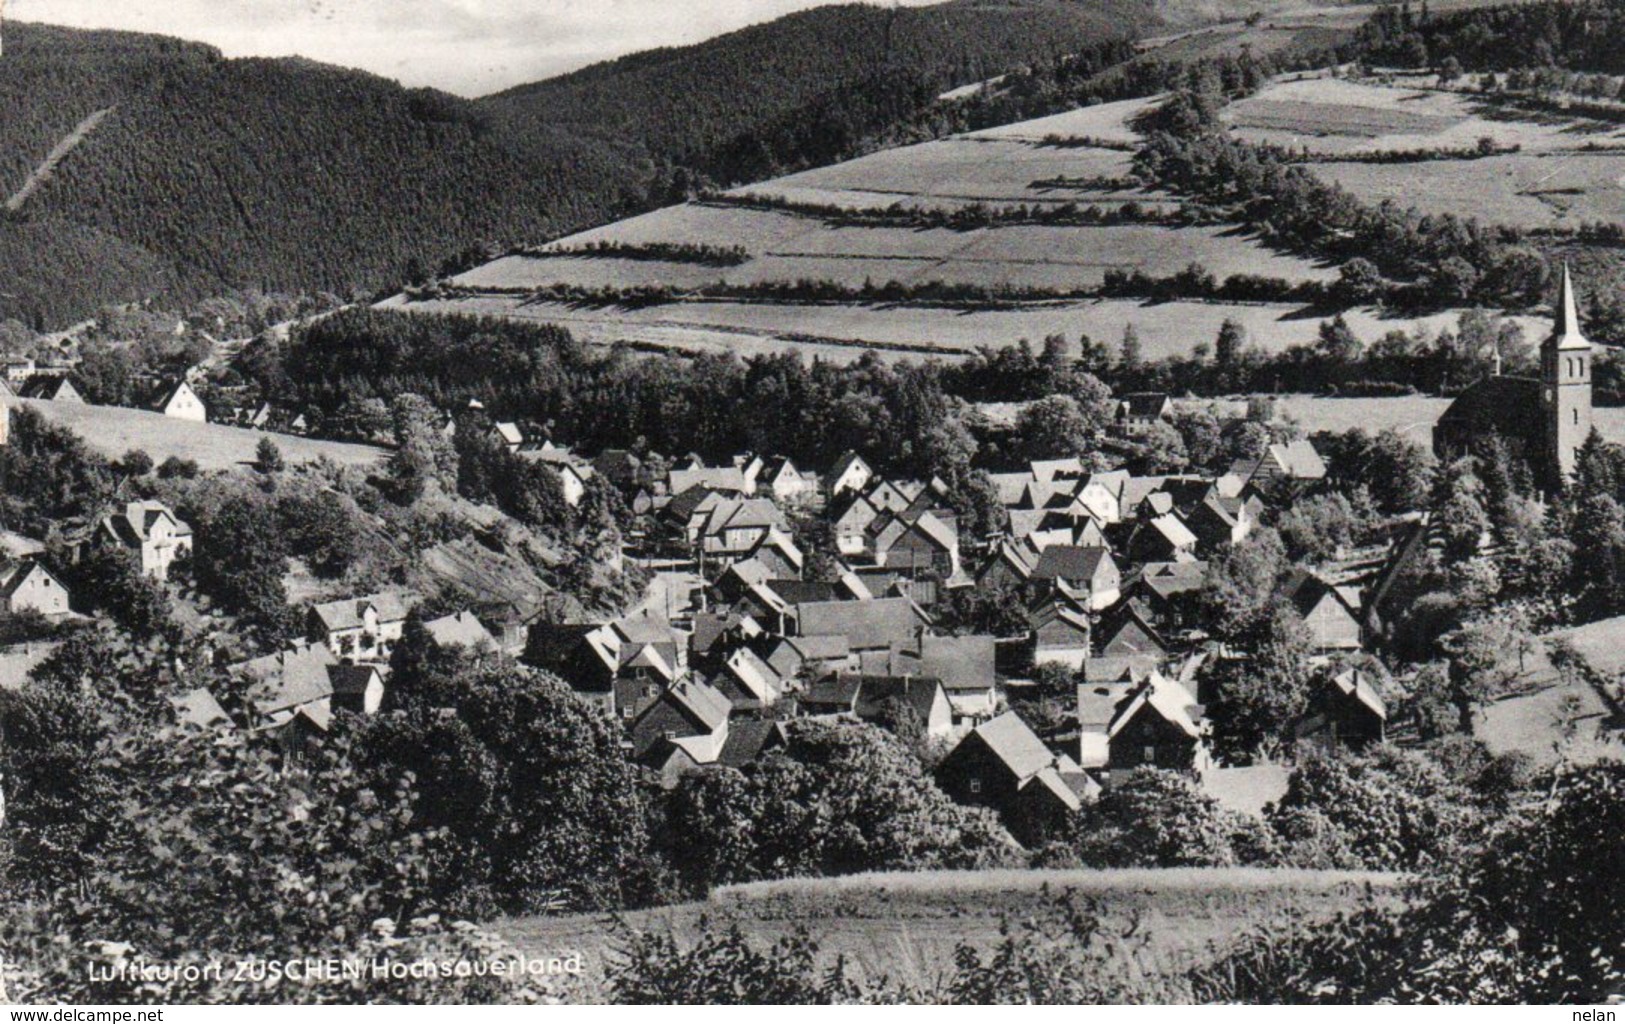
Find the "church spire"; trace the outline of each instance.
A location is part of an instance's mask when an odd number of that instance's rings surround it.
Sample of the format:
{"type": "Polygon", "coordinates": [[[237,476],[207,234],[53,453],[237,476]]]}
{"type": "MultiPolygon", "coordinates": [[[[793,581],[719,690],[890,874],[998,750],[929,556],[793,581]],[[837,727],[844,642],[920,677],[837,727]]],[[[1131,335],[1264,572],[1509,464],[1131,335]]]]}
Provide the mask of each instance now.
{"type": "Polygon", "coordinates": [[[1563,273],[1553,332],[1550,344],[1558,350],[1575,349],[1589,349],[1590,345],[1583,335],[1580,329],[1576,298],[1569,268],[1565,262],[1563,273]]]}

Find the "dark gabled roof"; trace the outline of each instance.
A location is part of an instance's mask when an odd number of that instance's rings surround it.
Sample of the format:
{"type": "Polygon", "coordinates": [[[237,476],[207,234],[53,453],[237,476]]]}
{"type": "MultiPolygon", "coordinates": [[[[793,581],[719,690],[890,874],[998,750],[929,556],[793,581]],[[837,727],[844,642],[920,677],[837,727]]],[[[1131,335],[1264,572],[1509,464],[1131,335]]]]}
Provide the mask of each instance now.
{"type": "Polygon", "coordinates": [[[1083,547],[1068,545],[1052,545],[1044,549],[1040,554],[1032,572],[1033,578],[1044,580],[1091,580],[1104,562],[1110,561],[1110,551],[1104,547],[1083,547]]]}
{"type": "Polygon", "coordinates": [[[973,732],[1017,779],[1025,781],[1056,762],[1057,757],[1015,712],[1006,712],[978,726],[973,732]]]}
{"type": "Polygon", "coordinates": [[[1358,594],[1352,587],[1340,586],[1329,583],[1311,570],[1300,568],[1294,571],[1283,586],[1283,596],[1296,610],[1300,616],[1308,616],[1327,594],[1333,596],[1353,618],[1359,619],[1361,612],[1358,594]]]}
{"type": "Polygon", "coordinates": [[[945,702],[946,698],[941,682],[935,678],[921,677],[865,676],[861,680],[857,710],[860,716],[872,715],[878,711],[880,705],[889,700],[899,700],[911,707],[920,717],[923,722],[927,722],[940,694],[945,702]]]}
{"type": "Polygon", "coordinates": [[[795,605],[793,609],[798,633],[807,636],[843,635],[851,648],[887,647],[894,643],[913,639],[929,620],[913,601],[907,598],[879,598],[867,601],[808,602],[795,605]]]}
{"type": "Polygon", "coordinates": [[[921,637],[919,647],[922,674],[939,679],[948,691],[972,690],[985,690],[993,686],[996,680],[995,665],[996,646],[994,637],[985,635],[945,636],[926,635],[921,637]]]}
{"type": "Polygon", "coordinates": [[[1501,434],[1520,439],[1531,445],[1540,445],[1545,435],[1545,425],[1540,398],[1541,383],[1535,378],[1508,376],[1490,376],[1479,381],[1460,394],[1440,417],[1436,426],[1470,435],[1501,434]]]}
{"type": "Polygon", "coordinates": [[[775,579],[767,581],[767,586],[788,604],[794,604],[831,601],[844,599],[848,592],[835,581],[815,580],[775,579]]]}
{"type": "Polygon", "coordinates": [[[701,504],[715,492],[709,487],[700,485],[690,487],[676,492],[660,511],[660,515],[667,520],[685,525],[701,504]]]}
{"type": "Polygon", "coordinates": [[[1126,629],[1133,626],[1141,630],[1154,645],[1159,653],[1166,653],[1166,644],[1150,618],[1145,614],[1138,602],[1132,601],[1121,601],[1110,609],[1102,616],[1099,632],[1102,642],[1102,647],[1108,646],[1126,629]]]}
{"type": "Polygon", "coordinates": [[[1365,707],[1381,720],[1388,719],[1385,704],[1367,674],[1355,668],[1350,668],[1326,680],[1326,685],[1337,692],[1356,701],[1365,707]]]}
{"type": "Polygon", "coordinates": [[[66,376],[39,376],[31,377],[22,387],[19,397],[54,400],[61,394],[78,395],[66,376]]]}
{"type": "Polygon", "coordinates": [[[783,724],[777,721],[755,720],[741,720],[730,723],[727,737],[718,755],[717,763],[730,767],[741,768],[759,759],[764,752],[787,745],[787,736],[783,724]]]}
{"type": "Polygon", "coordinates": [[[677,706],[700,724],[707,733],[714,732],[727,721],[732,710],[732,703],[727,697],[710,685],[694,680],[687,680],[668,687],[659,699],[677,706]]]}
{"type": "Polygon", "coordinates": [[[326,669],[333,694],[358,695],[363,693],[374,678],[381,676],[376,666],[350,665],[331,665],[326,669]]]}
{"type": "Polygon", "coordinates": [[[1160,416],[1170,399],[1168,394],[1159,392],[1147,392],[1123,395],[1121,408],[1131,417],[1144,418],[1160,416]]]}
{"type": "Polygon", "coordinates": [[[801,697],[802,705],[810,708],[814,706],[821,708],[838,707],[844,710],[851,710],[855,708],[861,688],[863,677],[856,675],[831,675],[809,686],[801,697]]]}
{"type": "Polygon", "coordinates": [[[0,599],[9,599],[36,571],[51,580],[61,584],[41,563],[31,560],[25,560],[0,572],[0,599]]]}
{"type": "Polygon", "coordinates": [[[1057,622],[1064,624],[1087,639],[1091,632],[1091,625],[1087,614],[1076,607],[1059,595],[1054,595],[1029,612],[1029,624],[1036,633],[1057,622]]]}

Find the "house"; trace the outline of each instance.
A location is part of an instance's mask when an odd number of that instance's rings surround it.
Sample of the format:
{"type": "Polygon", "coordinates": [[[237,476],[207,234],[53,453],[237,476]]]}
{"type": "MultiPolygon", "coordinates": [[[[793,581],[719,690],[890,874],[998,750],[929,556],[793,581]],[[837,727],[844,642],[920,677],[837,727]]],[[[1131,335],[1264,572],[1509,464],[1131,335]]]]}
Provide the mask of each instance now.
{"type": "Polygon", "coordinates": [[[858,495],[834,518],[833,527],[837,551],[843,556],[850,558],[864,557],[871,554],[870,544],[872,536],[869,529],[882,515],[881,510],[865,496],[858,495]]]}
{"type": "Polygon", "coordinates": [[[770,500],[763,498],[731,498],[714,492],[696,507],[686,526],[687,543],[705,556],[738,559],[748,557],[751,551],[774,530],[788,538],[788,524],[782,512],[770,500]]]}
{"type": "Polygon", "coordinates": [[[1006,585],[1018,585],[1030,581],[1040,553],[1024,541],[1007,539],[1000,542],[978,575],[976,581],[979,586],[1006,585]]]}
{"type": "Polygon", "coordinates": [[[1098,794],[1098,786],[1069,755],[1053,753],[1014,712],[1008,712],[976,727],[964,736],[938,767],[936,777],[940,787],[958,803],[988,807],[996,812],[1014,837],[1030,848],[1067,831],[1075,814],[1098,794]]]}
{"type": "Polygon", "coordinates": [[[437,644],[442,647],[460,646],[470,651],[496,648],[498,643],[478,618],[465,609],[455,614],[423,622],[424,627],[437,644]]]}
{"type": "Polygon", "coordinates": [[[685,756],[698,765],[714,763],[720,755],[728,730],[732,704],[720,691],[698,680],[682,680],[666,688],[638,714],[631,727],[633,756],[641,762],[662,761],[669,756],[671,745],[677,744],[685,756]]]}
{"type": "Polygon", "coordinates": [[[583,696],[600,705],[614,717],[628,722],[686,670],[684,643],[668,621],[650,611],[597,625],[533,623],[524,660],[558,674],[583,696]]]}
{"type": "Polygon", "coordinates": [[[667,478],[667,493],[676,496],[695,487],[703,487],[723,495],[738,498],[752,496],[756,491],[755,485],[739,466],[707,467],[702,464],[691,468],[671,470],[667,478]]]}
{"type": "Polygon", "coordinates": [[[724,661],[722,670],[713,681],[714,687],[727,698],[735,711],[750,711],[771,707],[784,695],[786,683],[769,664],[748,647],[741,647],[732,652],[724,661]]]}
{"type": "Polygon", "coordinates": [[[25,357],[14,357],[0,360],[0,374],[8,385],[15,389],[25,384],[36,372],[35,360],[25,357]]]}
{"type": "Polygon", "coordinates": [[[763,755],[774,750],[783,750],[788,744],[788,734],[782,722],[771,720],[732,720],[716,763],[738,769],[742,769],[760,760],[763,755]]]}
{"type": "Polygon", "coordinates": [[[823,483],[824,489],[830,499],[834,499],[848,493],[859,494],[866,490],[875,476],[874,471],[861,457],[852,451],[847,451],[838,459],[824,478],[823,483]]]}
{"type": "Polygon", "coordinates": [[[952,516],[942,517],[930,511],[912,511],[886,517],[871,524],[873,558],[876,566],[899,572],[912,577],[927,573],[946,581],[958,576],[960,568],[957,526],[952,516]]]}
{"type": "Polygon", "coordinates": [[[316,722],[324,733],[330,715],[333,690],[329,669],[337,665],[337,659],[329,648],[319,643],[308,643],[286,650],[228,666],[227,671],[242,684],[255,714],[251,726],[256,728],[277,727],[288,724],[301,709],[316,708],[316,722]]]}
{"type": "Polygon", "coordinates": [[[1030,612],[1032,659],[1034,667],[1056,663],[1079,671],[1091,656],[1091,624],[1087,613],[1061,594],[1053,594],[1030,612]]]}
{"type": "Polygon", "coordinates": [[[801,637],[824,636],[844,636],[850,651],[857,651],[906,645],[915,641],[923,630],[930,626],[930,619],[916,603],[904,596],[860,601],[807,602],[791,606],[792,635],[801,637]]]}
{"type": "Polygon", "coordinates": [[[801,472],[790,459],[780,456],[767,459],[757,477],[757,488],[765,488],[775,501],[787,504],[805,504],[815,500],[819,495],[819,481],[816,475],[801,472]]]}
{"type": "Polygon", "coordinates": [[[1164,393],[1146,392],[1126,395],[1119,401],[1116,416],[1116,423],[1120,432],[1131,437],[1143,435],[1152,429],[1157,423],[1166,422],[1173,414],[1174,406],[1170,397],[1164,393]]]}
{"type": "Polygon", "coordinates": [[[1122,602],[1102,616],[1096,636],[1097,653],[1103,657],[1130,655],[1148,655],[1160,659],[1167,656],[1167,646],[1156,627],[1149,611],[1143,603],[1131,600],[1122,602]]]}
{"type": "Polygon", "coordinates": [[[1130,476],[1126,470],[1093,473],[1073,495],[1074,505],[1100,523],[1110,525],[1123,521],[1122,496],[1130,476]]]}
{"type": "Polygon", "coordinates": [[[49,619],[59,619],[70,614],[69,595],[61,582],[38,561],[26,560],[15,564],[0,572],[0,600],[4,600],[6,612],[13,615],[27,611],[39,613],[49,619]]]}
{"type": "Polygon", "coordinates": [[[995,637],[984,635],[944,636],[925,634],[920,637],[917,648],[920,674],[941,681],[956,726],[990,719],[998,709],[995,637]]]}
{"type": "Polygon", "coordinates": [[[1138,577],[1127,590],[1128,599],[1141,603],[1161,627],[1165,628],[1183,625],[1191,613],[1197,597],[1206,586],[1207,563],[1200,561],[1152,562],[1142,566],[1138,577]]]}
{"type": "Polygon", "coordinates": [[[857,670],[861,661],[853,651],[845,635],[804,635],[778,638],[770,643],[765,659],[781,679],[818,679],[830,673],[857,670]]]}
{"type": "Polygon", "coordinates": [[[1331,584],[1309,570],[1299,569],[1290,576],[1284,586],[1283,598],[1309,628],[1314,646],[1321,652],[1359,650],[1363,644],[1361,599],[1358,589],[1352,586],[1331,584]]]}
{"type": "Polygon", "coordinates": [[[35,376],[23,386],[19,394],[24,398],[83,404],[84,399],[67,376],[42,376],[35,376]]]}
{"type": "Polygon", "coordinates": [[[1370,673],[1351,667],[1333,675],[1326,676],[1312,692],[1306,714],[1294,727],[1294,734],[1300,742],[1318,743],[1333,747],[1343,746],[1358,749],[1384,740],[1387,710],[1370,673]]]}
{"type": "Polygon", "coordinates": [[[566,504],[573,508],[578,507],[585,496],[588,482],[596,475],[591,465],[578,457],[567,447],[553,445],[551,441],[545,441],[540,447],[520,449],[517,454],[526,461],[539,462],[551,468],[559,478],[562,494],[566,504]]]}
{"type": "Polygon", "coordinates": [[[310,607],[307,622],[307,635],[310,640],[325,644],[336,658],[355,662],[387,661],[395,643],[400,639],[410,605],[416,603],[416,594],[379,593],[360,597],[322,603],[310,607]]]}
{"type": "Polygon", "coordinates": [[[123,511],[109,515],[100,522],[97,534],[99,541],[113,544],[138,554],[142,573],[159,580],[166,580],[170,568],[176,560],[190,555],[193,547],[193,534],[191,526],[179,518],[163,503],[151,500],[128,502],[123,511]]]}
{"type": "Polygon", "coordinates": [[[862,676],[854,712],[863,721],[872,721],[885,714],[890,703],[897,702],[910,708],[920,721],[925,736],[936,740],[951,735],[954,724],[954,713],[948,696],[940,680],[928,677],[912,676],[862,676]]]}
{"type": "Polygon", "coordinates": [[[375,714],[381,708],[385,692],[382,673],[377,665],[342,664],[329,666],[327,672],[331,693],[330,706],[336,710],[346,710],[359,714],[375,714]]]}
{"type": "Polygon", "coordinates": [[[182,380],[161,390],[152,402],[151,407],[166,416],[200,423],[208,421],[208,409],[187,381],[182,380]]]}
{"type": "Polygon", "coordinates": [[[1238,497],[1226,497],[1214,492],[1190,509],[1184,517],[1185,524],[1196,537],[1200,549],[1205,552],[1211,552],[1224,547],[1240,543],[1249,536],[1254,525],[1253,513],[1247,502],[1238,497]]]}
{"type": "Polygon", "coordinates": [[[1230,467],[1227,475],[1235,477],[1245,486],[1249,485],[1255,488],[1266,488],[1278,482],[1311,483],[1323,480],[1327,474],[1327,467],[1312,443],[1307,440],[1300,440],[1284,444],[1270,444],[1259,458],[1239,460],[1230,467]]]}
{"type": "Polygon", "coordinates": [[[1141,522],[1132,535],[1129,544],[1130,557],[1137,562],[1189,561],[1194,559],[1197,538],[1177,515],[1171,511],[1141,522]]]}
{"type": "Polygon", "coordinates": [[[1087,610],[1098,611],[1116,603],[1120,596],[1121,574],[1109,550],[1104,547],[1081,547],[1069,545],[1057,545],[1046,548],[1040,553],[1031,576],[1033,580],[1048,583],[1070,596],[1081,598],[1087,610]]]}
{"type": "Polygon", "coordinates": [[[497,444],[511,452],[518,452],[523,445],[525,440],[524,432],[516,422],[498,422],[493,424],[490,430],[490,436],[497,444]]]}
{"type": "Polygon", "coordinates": [[[765,566],[774,578],[793,577],[802,571],[804,564],[804,556],[788,533],[775,527],[768,530],[756,543],[743,553],[742,557],[756,561],[765,566]]]}
{"type": "Polygon", "coordinates": [[[1078,763],[1085,768],[1117,772],[1146,767],[1201,773],[1212,764],[1207,745],[1208,730],[1201,707],[1185,687],[1153,671],[1140,680],[1088,680],[1077,687],[1078,717],[1080,732],[1078,763]]]}

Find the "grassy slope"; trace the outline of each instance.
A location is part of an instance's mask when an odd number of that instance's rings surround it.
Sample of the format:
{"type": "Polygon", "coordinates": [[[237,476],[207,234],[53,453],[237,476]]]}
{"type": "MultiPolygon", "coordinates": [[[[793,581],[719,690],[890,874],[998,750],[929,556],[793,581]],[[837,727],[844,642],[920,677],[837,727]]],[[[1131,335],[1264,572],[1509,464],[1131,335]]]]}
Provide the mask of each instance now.
{"type": "MultiPolygon", "coordinates": [[[[1397,899],[1398,878],[1384,874],[1243,869],[1169,869],[1105,871],[1014,871],[894,873],[761,883],[721,888],[707,901],[623,915],[626,924],[642,931],[671,931],[681,942],[691,941],[705,925],[738,925],[757,943],[771,942],[805,924],[828,958],[845,953],[857,971],[928,985],[949,967],[952,950],[961,941],[986,949],[999,941],[1001,924],[1030,917],[1055,904],[1064,892],[1094,900],[1108,928],[1132,929],[1137,938],[1117,946],[1123,969],[1151,983],[1191,964],[1247,928],[1280,922],[1289,914],[1328,916],[1366,898],[1397,899]]],[[[599,981],[604,956],[617,946],[617,924],[602,914],[508,919],[495,927],[522,949],[541,956],[580,951],[586,963],[589,989],[599,981]]]]}
{"type": "Polygon", "coordinates": [[[310,439],[216,424],[200,424],[168,417],[156,413],[119,407],[31,400],[21,402],[43,413],[49,419],[80,434],[92,448],[114,459],[133,449],[143,449],[159,464],[170,456],[196,461],[203,470],[236,468],[254,462],[257,445],[268,436],[279,446],[286,461],[294,464],[326,457],[342,465],[368,466],[380,460],[383,450],[363,445],[310,439]]]}

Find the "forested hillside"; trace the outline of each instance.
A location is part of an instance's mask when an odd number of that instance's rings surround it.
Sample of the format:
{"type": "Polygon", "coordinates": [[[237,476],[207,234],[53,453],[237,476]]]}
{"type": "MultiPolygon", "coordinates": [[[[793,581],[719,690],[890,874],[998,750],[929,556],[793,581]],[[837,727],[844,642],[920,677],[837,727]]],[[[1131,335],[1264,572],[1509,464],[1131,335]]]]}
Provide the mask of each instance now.
{"type": "Polygon", "coordinates": [[[0,226],[0,313],[46,327],[87,314],[102,302],[143,297],[163,288],[187,299],[239,287],[338,291],[382,287],[473,243],[517,241],[605,214],[599,182],[612,175],[615,162],[586,143],[521,159],[490,140],[487,126],[472,103],[426,90],[410,91],[371,75],[296,61],[226,60],[210,48],[161,38],[8,24],[6,55],[0,68],[0,192],[13,197],[56,144],[95,110],[112,110],[0,226]]]}
{"type": "Polygon", "coordinates": [[[942,89],[1124,35],[1153,21],[1140,0],[1100,0],[1091,3],[951,4],[896,12],[857,4],[811,11],[691,47],[639,55],[478,102],[404,87],[380,77],[296,60],[228,60],[211,47],[159,37],[12,23],[0,76],[0,315],[51,328],[87,315],[104,303],[164,294],[181,302],[238,288],[347,293],[394,286],[473,259],[472,252],[536,241],[671,201],[701,179],[747,180],[784,168],[840,159],[890,125],[914,118],[942,89]],[[73,147],[63,145],[97,111],[106,111],[73,147]],[[55,148],[60,159],[47,176],[37,173],[55,148]]]}
{"type": "Polygon", "coordinates": [[[517,87],[481,101],[507,139],[531,152],[546,151],[562,137],[596,138],[677,170],[678,185],[689,171],[723,185],[758,179],[795,168],[852,155],[854,146],[892,123],[911,118],[949,87],[982,80],[1032,62],[1048,62],[1106,40],[1127,38],[1160,23],[1149,0],[1000,2],[959,0],[931,7],[890,9],[858,3],[818,8],[730,34],[696,46],[648,51],[539,83],[517,87]]]}

